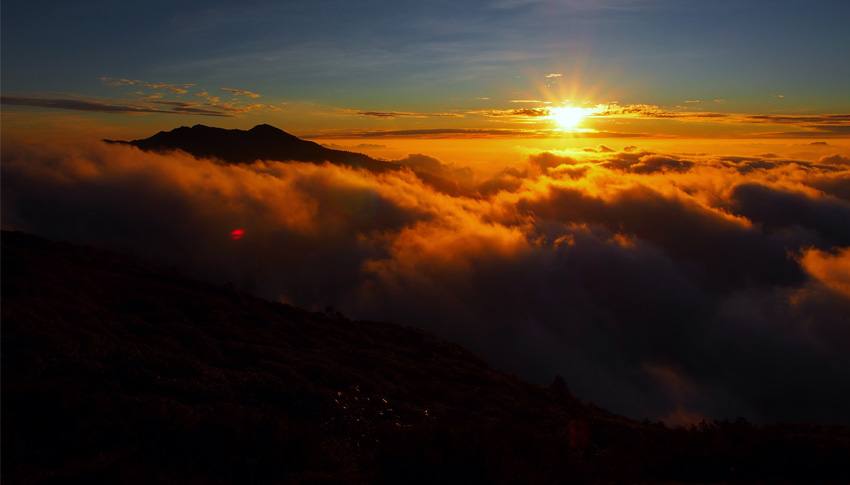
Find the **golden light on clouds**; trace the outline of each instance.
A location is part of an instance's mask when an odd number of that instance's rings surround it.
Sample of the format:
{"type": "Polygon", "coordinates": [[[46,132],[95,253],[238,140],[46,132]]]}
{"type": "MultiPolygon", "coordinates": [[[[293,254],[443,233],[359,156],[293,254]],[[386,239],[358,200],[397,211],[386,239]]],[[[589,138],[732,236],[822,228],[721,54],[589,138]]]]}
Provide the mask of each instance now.
{"type": "MultiPolygon", "coordinates": [[[[308,307],[332,306],[350,314],[392,321],[411,314],[415,325],[468,340],[481,339],[495,359],[505,347],[521,341],[519,359],[559,359],[567,351],[587,362],[587,373],[600,374],[621,351],[603,352],[610,340],[627,342],[628,360],[615,362],[623,372],[598,384],[603,390],[635,375],[645,379],[659,403],[648,411],[672,423],[689,423],[729,393],[749,404],[761,396],[745,392],[753,374],[725,386],[719,399],[703,391],[716,383],[687,367],[689,355],[705,351],[700,335],[722,331],[732,346],[758,347],[782,330],[780,344],[761,348],[766,360],[781,362],[789,351],[814,355],[839,335],[850,300],[850,230],[850,146],[841,141],[761,140],[757,142],[702,140],[630,140],[563,136],[559,138],[434,140],[408,139],[334,139],[334,149],[368,150],[405,168],[373,172],[329,163],[265,161],[231,165],[181,152],[145,152],[129,146],[86,141],[95,128],[79,123],[80,139],[44,144],[44,137],[20,140],[4,131],[2,217],[11,227],[73,241],[104,241],[175,264],[183,261],[224,281],[246,281],[265,297],[308,307]],[[658,360],[656,346],[638,335],[666,335],[682,321],[693,322],[691,335],[670,347],[670,362],[658,360]],[[612,322],[601,338],[595,333],[599,321],[612,322]],[[542,327],[551,346],[536,346],[542,327]],[[741,336],[743,324],[764,332],[741,336]],[[509,302],[493,309],[500,298],[509,302]]],[[[588,104],[558,102],[553,113],[577,133],[593,129],[605,113],[588,104]]],[[[727,348],[705,357],[725,365],[722,376],[740,372],[740,360],[726,359],[727,348]]],[[[842,349],[824,354],[818,364],[830,369],[842,349]]],[[[790,389],[807,391],[811,377],[802,374],[790,389]]]]}

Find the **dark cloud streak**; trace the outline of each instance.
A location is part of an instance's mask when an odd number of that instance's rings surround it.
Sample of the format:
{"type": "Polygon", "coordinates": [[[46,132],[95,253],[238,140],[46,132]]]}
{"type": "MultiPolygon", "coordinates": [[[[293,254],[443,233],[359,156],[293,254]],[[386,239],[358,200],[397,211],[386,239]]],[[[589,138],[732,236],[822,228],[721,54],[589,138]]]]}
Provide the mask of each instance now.
{"type": "Polygon", "coordinates": [[[35,97],[1,96],[0,103],[13,106],[23,106],[44,108],[120,114],[146,113],[169,114],[188,114],[204,116],[230,117],[230,114],[212,110],[189,106],[183,103],[160,101],[155,104],[175,106],[170,110],[138,105],[124,104],[67,98],[45,98],[35,97]]]}

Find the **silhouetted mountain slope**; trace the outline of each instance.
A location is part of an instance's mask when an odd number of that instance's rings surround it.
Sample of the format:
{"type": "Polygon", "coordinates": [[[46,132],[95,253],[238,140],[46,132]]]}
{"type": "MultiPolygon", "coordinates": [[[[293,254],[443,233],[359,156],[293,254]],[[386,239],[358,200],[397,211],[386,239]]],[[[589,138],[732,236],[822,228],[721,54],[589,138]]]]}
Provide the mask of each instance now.
{"type": "Polygon", "coordinates": [[[328,162],[379,171],[402,168],[398,164],[377,160],[360,153],[330,149],[311,141],[304,140],[267,124],[257,125],[249,130],[227,129],[206,126],[198,124],[191,127],[180,127],[170,131],[162,131],[149,138],[130,141],[104,140],[110,143],[130,144],[146,151],[157,151],[182,150],[197,157],[216,158],[229,163],[250,163],[257,160],[301,161],[312,162],[328,162]]]}
{"type": "Polygon", "coordinates": [[[257,125],[249,130],[229,129],[216,128],[198,124],[191,127],[180,127],[170,131],[161,131],[149,138],[129,141],[103,140],[108,143],[132,145],[146,151],[163,152],[182,150],[196,157],[217,159],[229,163],[251,163],[257,160],[288,161],[297,161],[317,163],[326,162],[379,172],[408,168],[424,183],[441,192],[453,195],[460,195],[465,193],[456,182],[426,169],[406,165],[397,162],[378,160],[360,153],[331,149],[311,141],[304,140],[268,124],[257,125]]]}
{"type": "Polygon", "coordinates": [[[710,481],[772,478],[849,480],[850,434],[847,429],[809,426],[753,427],[745,423],[715,423],[689,432],[617,417],[573,398],[561,379],[544,389],[494,370],[465,350],[415,329],[391,324],[349,320],[337,314],[313,313],[188,279],[120,255],[5,231],[2,235],[2,475],[7,483],[33,483],[50,481],[150,483],[503,483],[634,482],[670,479],[710,481]]]}

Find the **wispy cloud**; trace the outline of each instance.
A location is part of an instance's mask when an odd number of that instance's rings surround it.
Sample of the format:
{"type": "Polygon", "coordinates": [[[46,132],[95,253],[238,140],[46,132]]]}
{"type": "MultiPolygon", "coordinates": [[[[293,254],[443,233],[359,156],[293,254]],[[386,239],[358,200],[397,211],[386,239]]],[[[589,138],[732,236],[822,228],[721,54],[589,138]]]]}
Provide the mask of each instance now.
{"type": "Polygon", "coordinates": [[[236,96],[249,97],[247,98],[256,99],[262,96],[258,93],[243,89],[223,87],[224,88],[219,88],[223,91],[228,92],[236,96]]]}
{"type": "Polygon", "coordinates": [[[781,135],[798,136],[836,135],[841,136],[850,135],[850,114],[760,114],[716,112],[706,111],[698,112],[670,110],[657,105],[645,104],[636,104],[622,105],[615,103],[604,105],[598,105],[598,110],[595,116],[601,117],[618,118],[673,119],[681,121],[690,121],[766,125],[784,125],[793,126],[804,131],[794,132],[772,133],[755,134],[755,136],[777,136],[781,135]]]}
{"type": "MultiPolygon", "coordinates": [[[[513,128],[495,129],[481,128],[426,128],[424,129],[389,130],[342,130],[331,132],[316,133],[304,135],[304,138],[313,139],[341,139],[364,138],[406,138],[439,139],[499,138],[562,138],[564,133],[556,130],[531,128],[527,129],[513,128]]],[[[641,138],[651,136],[646,134],[604,131],[595,131],[591,132],[577,132],[570,135],[576,138],[641,138]]]]}
{"type": "Polygon", "coordinates": [[[321,133],[305,135],[305,138],[316,139],[375,138],[478,138],[501,137],[523,137],[544,136],[543,133],[530,130],[504,129],[430,128],[432,129],[386,130],[362,130],[340,131],[329,133],[321,133]]]}
{"type": "Polygon", "coordinates": [[[146,103],[131,103],[113,100],[98,100],[74,98],[2,96],[2,105],[20,106],[118,114],[140,114],[144,113],[165,114],[175,114],[222,117],[232,117],[239,114],[260,110],[273,111],[281,111],[280,107],[274,105],[257,103],[253,104],[209,103],[201,104],[175,100],[165,100],[158,98],[144,98],[146,103]]]}
{"type": "Polygon", "coordinates": [[[478,110],[467,111],[468,114],[489,117],[518,117],[522,118],[531,117],[536,118],[548,116],[550,112],[548,108],[530,107],[528,108],[500,109],[478,110]]]}
{"type": "Polygon", "coordinates": [[[193,103],[178,101],[156,101],[153,103],[160,105],[169,106],[173,111],[177,112],[193,114],[210,114],[222,116],[230,116],[229,114],[223,113],[219,110],[207,108],[197,104],[193,103]]]}
{"type": "Polygon", "coordinates": [[[176,105],[160,101],[155,104],[170,106],[168,109],[142,105],[124,104],[108,101],[91,100],[68,98],[50,98],[32,97],[2,96],[1,101],[4,105],[26,106],[46,108],[120,114],[141,113],[181,114],[227,117],[232,115],[213,110],[203,109],[188,105],[176,105]]]}
{"type": "Polygon", "coordinates": [[[418,118],[422,119],[436,117],[445,117],[460,118],[464,117],[464,113],[448,112],[422,112],[400,111],[385,111],[365,110],[343,109],[342,112],[348,114],[352,114],[360,116],[391,119],[396,118],[418,118]]]}
{"type": "Polygon", "coordinates": [[[168,91],[174,94],[187,94],[192,87],[197,85],[193,83],[176,84],[159,82],[150,82],[124,78],[115,78],[104,76],[98,78],[106,85],[115,87],[128,86],[142,86],[149,89],[156,90],[163,90],[168,91]]]}
{"type": "Polygon", "coordinates": [[[170,112],[189,114],[217,116],[231,116],[256,110],[277,111],[281,110],[280,106],[274,104],[246,103],[247,99],[256,99],[262,97],[259,93],[239,88],[224,87],[219,89],[232,95],[233,99],[224,102],[221,97],[213,94],[207,89],[199,88],[193,93],[195,97],[204,99],[201,103],[196,103],[184,101],[182,96],[198,86],[196,83],[185,83],[175,84],[159,82],[152,82],[133,79],[103,76],[99,78],[102,83],[108,86],[117,88],[130,86],[149,90],[135,91],[131,94],[137,95],[142,103],[133,103],[138,112],[160,112],[165,111],[155,106],[171,106],[170,112]],[[166,94],[177,95],[178,101],[166,99],[166,94]],[[239,98],[248,98],[243,101],[239,98]]]}

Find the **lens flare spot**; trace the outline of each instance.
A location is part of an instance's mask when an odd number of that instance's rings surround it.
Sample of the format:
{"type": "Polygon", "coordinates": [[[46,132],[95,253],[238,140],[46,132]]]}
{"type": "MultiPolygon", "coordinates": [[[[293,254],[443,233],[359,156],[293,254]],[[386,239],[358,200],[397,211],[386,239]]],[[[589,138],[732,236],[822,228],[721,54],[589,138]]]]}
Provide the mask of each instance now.
{"type": "Polygon", "coordinates": [[[241,228],[235,228],[237,229],[233,229],[230,233],[230,238],[233,240],[241,240],[245,235],[245,230],[241,228]]]}

